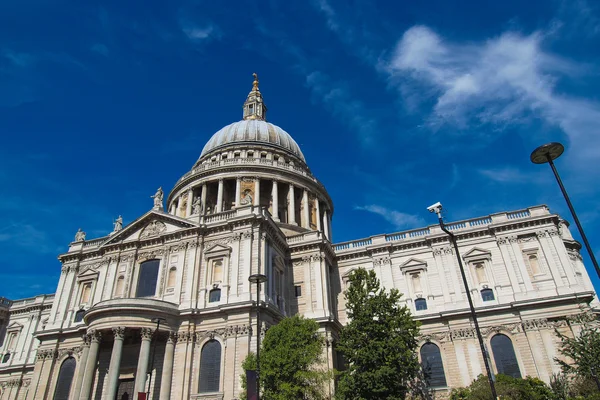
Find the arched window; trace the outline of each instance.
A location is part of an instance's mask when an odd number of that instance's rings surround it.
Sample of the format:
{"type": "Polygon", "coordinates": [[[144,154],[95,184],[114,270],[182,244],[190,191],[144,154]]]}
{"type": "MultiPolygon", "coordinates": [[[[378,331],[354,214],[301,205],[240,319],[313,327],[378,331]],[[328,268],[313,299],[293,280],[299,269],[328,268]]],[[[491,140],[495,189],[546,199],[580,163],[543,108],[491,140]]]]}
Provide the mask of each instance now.
{"type": "Polygon", "coordinates": [[[143,262],[140,266],[137,289],[136,293],[136,297],[150,297],[155,295],[156,291],[156,287],[158,275],[159,265],[159,260],[148,260],[150,261],[143,262]]]}
{"type": "Polygon", "coordinates": [[[167,284],[167,288],[173,288],[175,287],[176,275],[177,270],[176,267],[171,267],[168,274],[167,284]]]}
{"type": "Polygon", "coordinates": [[[516,378],[522,378],[517,360],[511,340],[506,335],[498,334],[491,339],[491,345],[496,367],[498,373],[510,376],[516,378]]]}
{"type": "Polygon", "coordinates": [[[441,354],[438,346],[433,343],[425,343],[420,350],[422,368],[424,372],[426,381],[429,387],[446,387],[447,385],[441,354]]]}
{"type": "Polygon", "coordinates": [[[76,365],[76,360],[72,357],[68,357],[61,365],[56,386],[53,399],[56,400],[68,400],[73,379],[76,365]]]}
{"type": "Polygon", "coordinates": [[[5,353],[2,359],[2,363],[6,363],[10,360],[10,356],[11,356],[10,352],[5,353]]]}
{"type": "Polygon", "coordinates": [[[219,260],[214,260],[212,264],[212,283],[221,282],[223,279],[223,263],[222,259],[217,259],[219,260]]]}
{"type": "Polygon", "coordinates": [[[81,301],[80,304],[85,304],[89,303],[91,294],[91,283],[85,283],[82,289],[81,301]]]}
{"type": "Polygon", "coordinates": [[[426,299],[423,298],[419,298],[415,300],[415,305],[416,311],[420,311],[427,310],[427,304],[426,299]]]}
{"type": "Polygon", "coordinates": [[[495,300],[494,294],[492,289],[486,288],[487,289],[482,289],[481,292],[482,300],[485,301],[490,301],[495,300]]]}
{"type": "Polygon", "coordinates": [[[124,283],[125,279],[124,276],[119,276],[116,283],[115,294],[116,297],[123,297],[124,295],[124,283]]]}
{"type": "Polygon", "coordinates": [[[221,289],[215,288],[216,289],[212,289],[209,293],[209,303],[215,302],[219,302],[220,301],[221,293],[221,289]]]}
{"type": "Polygon", "coordinates": [[[218,392],[220,388],[221,350],[221,344],[215,340],[209,340],[203,347],[201,353],[200,368],[199,393],[218,392]]]}
{"type": "Polygon", "coordinates": [[[85,310],[83,309],[79,309],[75,314],[74,318],[74,322],[77,323],[82,321],[85,314],[85,310]]]}

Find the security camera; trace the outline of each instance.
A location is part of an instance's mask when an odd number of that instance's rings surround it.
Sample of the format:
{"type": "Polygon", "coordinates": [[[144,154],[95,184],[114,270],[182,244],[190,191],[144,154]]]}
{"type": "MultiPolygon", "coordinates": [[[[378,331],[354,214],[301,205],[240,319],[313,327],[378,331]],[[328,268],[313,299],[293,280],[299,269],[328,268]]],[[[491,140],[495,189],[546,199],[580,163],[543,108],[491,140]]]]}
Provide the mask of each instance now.
{"type": "Polygon", "coordinates": [[[439,217],[441,214],[442,208],[442,204],[439,202],[438,202],[426,208],[430,211],[429,212],[438,214],[439,217]]]}

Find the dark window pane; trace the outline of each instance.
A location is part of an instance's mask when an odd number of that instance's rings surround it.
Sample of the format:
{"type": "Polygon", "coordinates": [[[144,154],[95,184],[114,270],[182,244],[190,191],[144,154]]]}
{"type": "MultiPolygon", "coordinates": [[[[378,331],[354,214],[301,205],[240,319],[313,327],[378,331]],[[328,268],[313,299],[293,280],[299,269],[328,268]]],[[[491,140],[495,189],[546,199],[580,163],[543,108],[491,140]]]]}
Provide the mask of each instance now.
{"type": "Polygon", "coordinates": [[[491,345],[496,367],[498,373],[510,376],[516,378],[521,378],[521,374],[511,340],[506,335],[498,334],[491,339],[491,345]]]}
{"type": "Polygon", "coordinates": [[[209,302],[216,302],[220,301],[221,294],[221,290],[219,289],[214,289],[209,292],[209,302]]]}
{"type": "Polygon", "coordinates": [[[201,353],[200,372],[199,393],[215,392],[219,392],[220,382],[221,352],[221,346],[219,342],[215,340],[210,340],[203,346],[201,353]]]}
{"type": "Polygon", "coordinates": [[[490,301],[495,299],[494,294],[492,289],[482,289],[481,292],[482,300],[485,301],[490,301]]]}
{"type": "Polygon", "coordinates": [[[85,314],[85,310],[81,309],[75,313],[74,321],[75,323],[80,322],[82,321],[85,314]]]}
{"type": "Polygon", "coordinates": [[[423,369],[427,383],[431,387],[446,387],[447,385],[444,370],[441,354],[438,346],[433,343],[427,343],[422,346],[420,351],[423,369]]]}
{"type": "Polygon", "coordinates": [[[427,304],[426,299],[420,298],[415,300],[415,306],[417,311],[427,310],[427,304]]]}
{"type": "Polygon", "coordinates": [[[69,357],[61,365],[53,399],[56,400],[68,400],[73,379],[76,365],[76,361],[73,357],[69,357]]]}
{"type": "Polygon", "coordinates": [[[295,288],[295,296],[297,297],[301,297],[302,293],[301,288],[301,286],[297,286],[293,287],[295,288]]]}
{"type": "Polygon", "coordinates": [[[155,295],[158,276],[159,264],[159,260],[152,260],[144,262],[140,265],[140,269],[137,288],[136,297],[150,297],[155,295]]]}
{"type": "Polygon", "coordinates": [[[9,361],[10,359],[11,354],[9,353],[7,353],[3,356],[2,361],[4,363],[5,363],[9,361]]]}

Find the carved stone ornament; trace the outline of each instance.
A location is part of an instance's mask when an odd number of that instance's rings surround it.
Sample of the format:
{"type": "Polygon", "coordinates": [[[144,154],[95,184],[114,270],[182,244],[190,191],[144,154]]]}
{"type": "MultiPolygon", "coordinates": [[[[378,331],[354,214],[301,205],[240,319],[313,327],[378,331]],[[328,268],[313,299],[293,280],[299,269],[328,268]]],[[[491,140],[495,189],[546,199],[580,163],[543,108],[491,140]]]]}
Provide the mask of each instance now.
{"type": "Polygon", "coordinates": [[[115,339],[124,339],[125,335],[125,327],[113,327],[112,329],[115,339]]]}
{"type": "Polygon", "coordinates": [[[178,339],[178,335],[176,332],[170,331],[168,333],[167,339],[167,343],[176,343],[178,339]]]}
{"type": "Polygon", "coordinates": [[[462,340],[474,338],[476,337],[476,333],[475,329],[471,328],[467,328],[465,329],[457,329],[450,332],[451,338],[453,340],[462,340]]]}
{"type": "Polygon", "coordinates": [[[497,237],[496,240],[497,244],[500,245],[504,245],[508,244],[508,238],[506,237],[497,237]]]}
{"type": "Polygon", "coordinates": [[[150,328],[142,328],[141,331],[141,336],[142,340],[151,340],[153,336],[154,330],[150,328]]]}
{"type": "Polygon", "coordinates": [[[186,342],[186,343],[191,341],[194,339],[194,335],[189,332],[178,332],[177,335],[177,341],[182,342],[186,342]]]}
{"type": "Polygon", "coordinates": [[[391,264],[391,259],[388,257],[377,257],[379,258],[374,258],[373,263],[376,266],[382,266],[386,265],[391,264]]]}
{"type": "Polygon", "coordinates": [[[93,329],[89,331],[88,330],[88,334],[90,342],[100,342],[102,337],[102,335],[100,331],[93,329]]]}
{"type": "Polygon", "coordinates": [[[540,238],[544,238],[548,236],[548,233],[545,231],[540,231],[536,232],[537,237],[540,238]]]}
{"type": "Polygon", "coordinates": [[[158,236],[166,231],[166,226],[163,222],[156,220],[149,222],[144,228],[141,233],[140,238],[147,238],[154,237],[158,236]]]}

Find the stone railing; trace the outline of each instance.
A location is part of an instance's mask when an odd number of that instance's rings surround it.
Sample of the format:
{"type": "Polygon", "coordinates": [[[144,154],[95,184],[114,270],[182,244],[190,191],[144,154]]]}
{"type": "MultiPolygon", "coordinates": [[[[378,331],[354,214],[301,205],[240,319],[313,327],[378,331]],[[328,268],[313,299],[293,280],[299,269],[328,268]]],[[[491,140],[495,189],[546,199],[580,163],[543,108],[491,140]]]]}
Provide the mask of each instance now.
{"type": "Polygon", "coordinates": [[[102,238],[93,239],[88,241],[85,241],[83,244],[83,248],[94,247],[96,247],[103,243],[107,238],[106,237],[102,237],[102,238]]]}
{"type": "Polygon", "coordinates": [[[321,232],[319,231],[310,231],[312,232],[308,232],[297,235],[291,236],[287,238],[287,243],[290,244],[298,243],[313,240],[318,240],[322,238],[323,237],[321,232]]]}
{"type": "Polygon", "coordinates": [[[10,300],[4,297],[0,297],[0,306],[9,307],[14,303],[10,300]]]}
{"type": "MultiPolygon", "coordinates": [[[[551,214],[546,206],[543,205],[521,210],[493,214],[489,216],[481,217],[460,221],[450,223],[446,225],[449,230],[456,231],[468,230],[488,226],[493,224],[510,222],[514,220],[551,214]]],[[[438,225],[433,225],[426,228],[410,230],[406,231],[382,235],[373,236],[368,238],[334,244],[333,246],[335,251],[343,251],[373,245],[383,244],[387,242],[396,242],[414,239],[442,232],[438,225]]]]}

